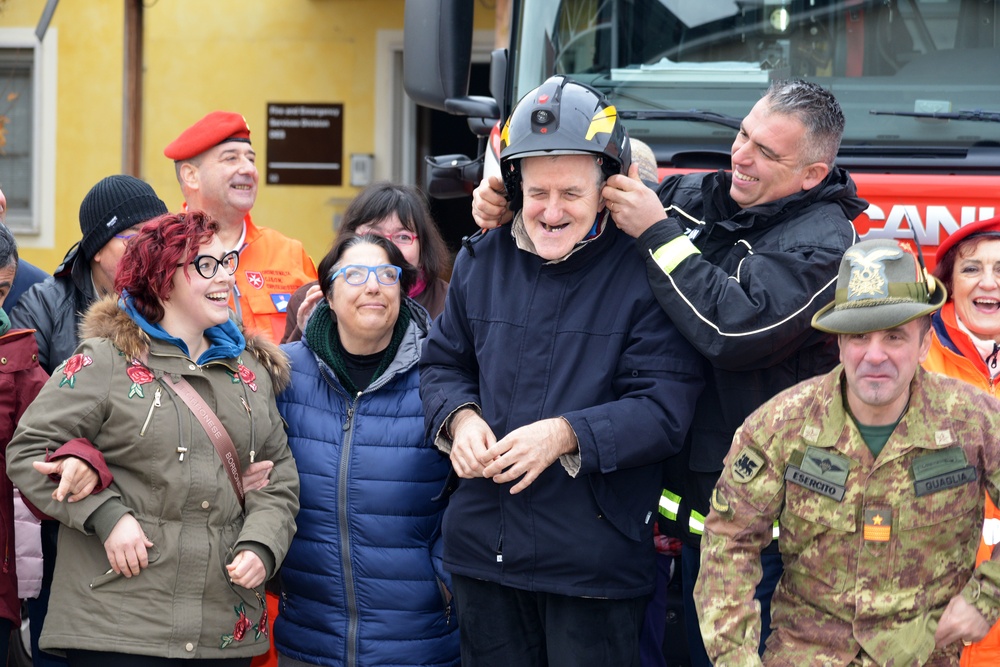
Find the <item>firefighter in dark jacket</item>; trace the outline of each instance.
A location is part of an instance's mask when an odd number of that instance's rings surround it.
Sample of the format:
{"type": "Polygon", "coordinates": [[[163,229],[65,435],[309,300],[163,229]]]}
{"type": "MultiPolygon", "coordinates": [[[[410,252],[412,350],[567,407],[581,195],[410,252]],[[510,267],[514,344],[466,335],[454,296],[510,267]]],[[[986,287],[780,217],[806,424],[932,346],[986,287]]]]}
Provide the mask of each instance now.
{"type": "Polygon", "coordinates": [[[657,305],[632,242],[612,222],[599,191],[608,174],[622,172],[629,164],[628,137],[601,93],[557,75],[521,100],[502,132],[501,163],[517,214],[511,228],[489,234],[458,255],[445,310],[434,324],[421,360],[421,393],[430,434],[449,455],[459,480],[445,513],[443,528],[445,566],[452,574],[461,635],[463,665],[638,665],[638,642],[646,596],[652,591],[654,564],[652,531],[663,460],[681,448],[702,382],[698,357],[657,305]]]}
{"type": "MultiPolygon", "coordinates": [[[[683,336],[704,356],[706,382],[684,451],[668,465],[660,511],[665,531],[686,541],[682,558],[686,622],[693,665],[709,665],[700,636],[691,595],[698,572],[700,539],[710,496],[737,427],[756,408],[783,389],[834,367],[838,359],[834,340],[810,327],[811,315],[832,299],[840,258],[857,237],[850,223],[866,207],[848,173],[834,166],[845,120],[834,96],[813,83],[792,81],[775,83],[744,119],[732,147],[732,171],[679,175],[665,179],[656,192],[642,183],[636,174],[610,177],[602,193],[619,228],[637,239],[655,296],[683,336]]],[[[484,181],[475,192],[473,209],[478,225],[491,228],[505,219],[503,200],[495,194],[500,182],[484,181]]],[[[769,597],[781,571],[775,543],[765,557],[765,577],[757,596],[763,607],[762,647],[767,634],[769,597]]]]}
{"type": "MultiPolygon", "coordinates": [[[[833,166],[845,121],[834,96],[813,83],[796,81],[775,83],[744,119],[732,148],[732,171],[666,178],[656,194],[636,179],[613,179],[604,193],[615,210],[617,224],[636,241],[646,260],[650,283],[661,305],[682,333],[706,358],[707,387],[698,404],[688,443],[677,464],[669,466],[661,506],[665,520],[685,542],[681,561],[693,665],[708,665],[690,597],[698,574],[700,540],[712,490],[720,474],[735,431],[750,413],[783,389],[835,367],[838,358],[834,340],[810,327],[811,316],[833,297],[840,258],[857,237],[850,222],[867,207],[847,172],[833,166]]],[[[757,591],[765,613],[781,567],[776,543],[772,543],[765,567],[765,586],[757,591]]],[[[768,618],[761,645],[770,627],[768,618]]]]}

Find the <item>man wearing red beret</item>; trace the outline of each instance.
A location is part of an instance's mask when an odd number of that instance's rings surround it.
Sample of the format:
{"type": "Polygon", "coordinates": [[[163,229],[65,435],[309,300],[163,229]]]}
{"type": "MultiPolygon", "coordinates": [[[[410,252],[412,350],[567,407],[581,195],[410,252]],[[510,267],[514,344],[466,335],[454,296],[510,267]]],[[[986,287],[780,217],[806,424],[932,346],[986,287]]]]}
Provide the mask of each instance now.
{"type": "Polygon", "coordinates": [[[246,328],[259,331],[278,342],[284,330],[287,302],[299,286],[317,279],[316,267],[299,241],[285,236],[274,230],[256,226],[251,219],[250,212],[255,202],[259,177],[255,162],[255,152],[250,143],[250,130],[243,115],[215,110],[187,129],[164,150],[165,156],[175,161],[176,175],[188,208],[203,210],[220,223],[219,237],[227,248],[240,251],[240,265],[236,275],[236,296],[234,308],[246,328]]]}

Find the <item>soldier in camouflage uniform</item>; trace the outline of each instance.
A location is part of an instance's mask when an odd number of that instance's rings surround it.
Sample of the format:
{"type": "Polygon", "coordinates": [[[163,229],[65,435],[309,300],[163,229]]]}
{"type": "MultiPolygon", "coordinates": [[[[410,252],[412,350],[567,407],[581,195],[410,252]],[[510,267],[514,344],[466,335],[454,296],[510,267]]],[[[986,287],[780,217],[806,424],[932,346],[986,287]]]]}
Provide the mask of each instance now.
{"type": "Polygon", "coordinates": [[[696,602],[708,652],[717,665],[959,665],[960,645],[981,639],[1000,615],[1000,557],[974,568],[983,515],[983,489],[997,502],[1000,479],[1000,402],[963,382],[921,370],[919,363],[929,350],[929,315],[946,301],[946,291],[902,244],[889,240],[870,240],[851,247],[841,264],[835,301],[814,316],[813,327],[839,335],[841,366],[784,391],[751,415],[736,434],[706,522],[696,602]],[[772,631],[762,659],[758,657],[759,608],[752,598],[761,573],[759,553],[771,540],[774,519],[780,521],[780,546],[785,568],[772,602],[772,631]]]}

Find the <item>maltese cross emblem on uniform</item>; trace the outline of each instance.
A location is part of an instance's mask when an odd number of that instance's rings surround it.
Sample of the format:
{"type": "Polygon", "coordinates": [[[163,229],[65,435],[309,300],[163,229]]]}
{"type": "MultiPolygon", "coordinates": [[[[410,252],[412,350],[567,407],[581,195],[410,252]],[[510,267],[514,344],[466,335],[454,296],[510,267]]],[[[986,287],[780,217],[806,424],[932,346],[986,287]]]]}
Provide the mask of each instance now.
{"type": "Polygon", "coordinates": [[[252,271],[247,271],[245,275],[249,284],[256,289],[261,289],[264,285],[264,280],[263,276],[260,272],[252,271]]]}

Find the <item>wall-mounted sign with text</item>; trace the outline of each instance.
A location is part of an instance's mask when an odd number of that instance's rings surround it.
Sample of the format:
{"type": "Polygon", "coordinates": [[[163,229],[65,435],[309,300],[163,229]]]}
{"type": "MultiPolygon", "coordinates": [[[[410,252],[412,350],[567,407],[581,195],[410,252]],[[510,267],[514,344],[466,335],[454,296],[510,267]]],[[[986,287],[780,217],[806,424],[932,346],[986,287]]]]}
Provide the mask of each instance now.
{"type": "Polygon", "coordinates": [[[327,185],[338,186],[342,184],[343,164],[343,104],[331,104],[268,103],[267,114],[268,123],[267,146],[266,183],[273,185],[327,185]]]}

